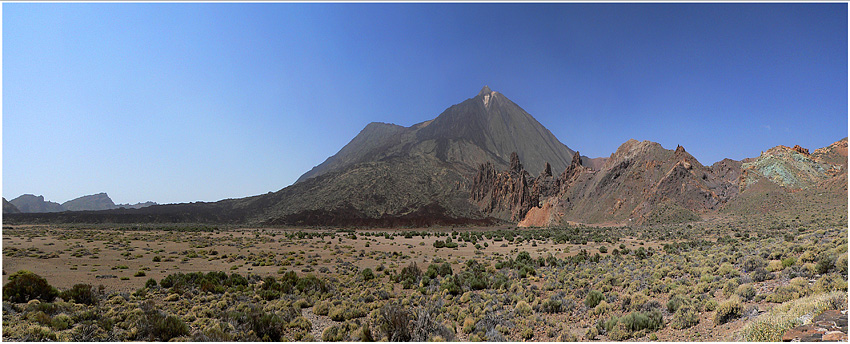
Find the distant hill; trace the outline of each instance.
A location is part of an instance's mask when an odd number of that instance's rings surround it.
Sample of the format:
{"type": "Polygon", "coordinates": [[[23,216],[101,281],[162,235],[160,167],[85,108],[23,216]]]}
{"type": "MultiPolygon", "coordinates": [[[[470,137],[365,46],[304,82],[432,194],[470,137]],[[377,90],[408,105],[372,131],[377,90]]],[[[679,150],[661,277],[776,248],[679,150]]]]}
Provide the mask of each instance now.
{"type": "Polygon", "coordinates": [[[62,206],[67,210],[73,211],[94,210],[107,210],[116,208],[116,206],[106,193],[99,193],[97,194],[83,196],[63,203],[62,206]]]}
{"type": "Polygon", "coordinates": [[[117,204],[116,203],[115,208],[138,209],[155,205],[157,205],[157,203],[152,201],[149,201],[145,202],[141,202],[134,204],[117,204]]]}
{"type": "MultiPolygon", "coordinates": [[[[83,196],[67,201],[61,204],[44,200],[44,196],[35,196],[30,194],[26,194],[18,197],[9,202],[12,205],[21,213],[42,213],[72,211],[95,211],[116,209],[120,208],[135,209],[156,205],[156,203],[150,201],[142,203],[130,204],[122,204],[116,205],[106,193],[100,193],[96,194],[83,196]]],[[[10,213],[10,212],[4,209],[4,213],[10,213]]]]}
{"type": "Polygon", "coordinates": [[[20,213],[20,210],[15,206],[7,200],[4,198],[2,198],[3,204],[3,208],[2,212],[5,214],[11,214],[20,213]]]}
{"type": "Polygon", "coordinates": [[[64,207],[60,204],[53,202],[45,201],[43,196],[37,196],[30,194],[24,194],[10,201],[10,203],[19,209],[21,213],[36,213],[59,212],[65,211],[64,207]]]}

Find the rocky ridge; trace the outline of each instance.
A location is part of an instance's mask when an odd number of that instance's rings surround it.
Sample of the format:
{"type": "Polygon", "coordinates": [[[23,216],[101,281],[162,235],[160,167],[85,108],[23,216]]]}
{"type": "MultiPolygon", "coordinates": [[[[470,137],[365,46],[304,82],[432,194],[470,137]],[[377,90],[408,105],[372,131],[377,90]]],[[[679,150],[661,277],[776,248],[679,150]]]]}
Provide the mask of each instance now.
{"type": "MultiPolygon", "coordinates": [[[[599,171],[584,166],[578,154],[561,174],[554,178],[544,173],[532,180],[526,172],[514,168],[503,172],[496,172],[491,165],[482,164],[473,180],[471,198],[483,213],[518,222],[520,226],[549,226],[567,222],[607,222],[666,223],[698,220],[702,214],[721,209],[757,182],[764,184],[758,190],[772,189],[768,193],[787,193],[816,185],[837,184],[846,191],[846,138],[811,154],[806,148],[781,146],[770,149],[757,158],[740,161],[724,159],[708,167],[701,164],[681,146],[669,151],[654,142],[629,140],[607,159],[599,171]]],[[[511,166],[522,166],[519,161],[511,166]]]]}

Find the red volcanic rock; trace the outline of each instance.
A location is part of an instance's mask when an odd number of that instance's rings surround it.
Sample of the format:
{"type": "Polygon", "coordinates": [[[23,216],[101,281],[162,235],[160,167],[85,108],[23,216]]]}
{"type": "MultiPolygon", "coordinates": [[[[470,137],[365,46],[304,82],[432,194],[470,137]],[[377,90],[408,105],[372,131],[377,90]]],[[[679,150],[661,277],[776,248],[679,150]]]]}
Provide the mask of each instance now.
{"type": "Polygon", "coordinates": [[[791,149],[797,152],[808,156],[809,154],[810,156],[809,150],[798,145],[796,145],[791,149]]]}

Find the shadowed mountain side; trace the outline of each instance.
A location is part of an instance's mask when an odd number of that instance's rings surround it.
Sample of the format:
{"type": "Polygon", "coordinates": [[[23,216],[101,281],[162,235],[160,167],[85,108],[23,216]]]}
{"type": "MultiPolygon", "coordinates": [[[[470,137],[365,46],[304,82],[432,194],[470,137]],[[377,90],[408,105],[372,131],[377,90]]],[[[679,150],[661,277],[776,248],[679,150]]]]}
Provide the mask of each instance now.
{"type": "Polygon", "coordinates": [[[2,198],[3,204],[3,208],[2,210],[3,214],[9,214],[20,213],[20,210],[14,205],[4,198],[2,198]]]}

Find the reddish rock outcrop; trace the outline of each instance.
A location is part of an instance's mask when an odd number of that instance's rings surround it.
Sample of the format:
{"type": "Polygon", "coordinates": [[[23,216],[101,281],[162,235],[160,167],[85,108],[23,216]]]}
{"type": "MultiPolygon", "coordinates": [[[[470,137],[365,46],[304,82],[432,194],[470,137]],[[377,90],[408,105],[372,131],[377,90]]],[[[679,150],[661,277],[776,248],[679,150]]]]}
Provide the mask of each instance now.
{"type": "Polygon", "coordinates": [[[795,342],[799,341],[804,342],[835,341],[848,341],[848,319],[846,311],[828,310],[812,319],[812,323],[796,327],[789,330],[783,335],[782,340],[786,342],[792,341],[795,342]]]}
{"type": "Polygon", "coordinates": [[[808,156],[809,154],[810,156],[809,150],[798,145],[796,145],[791,149],[797,152],[808,156]]]}

